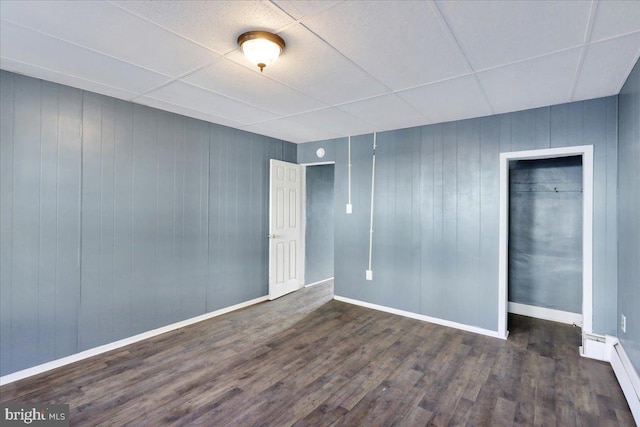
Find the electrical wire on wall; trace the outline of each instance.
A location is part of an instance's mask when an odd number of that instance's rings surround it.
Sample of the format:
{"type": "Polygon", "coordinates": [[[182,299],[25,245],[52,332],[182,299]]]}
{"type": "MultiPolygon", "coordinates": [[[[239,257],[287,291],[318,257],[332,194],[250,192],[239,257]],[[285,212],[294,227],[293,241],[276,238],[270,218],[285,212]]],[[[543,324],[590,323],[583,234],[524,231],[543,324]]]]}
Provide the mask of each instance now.
{"type": "Polygon", "coordinates": [[[351,136],[349,136],[348,139],[348,202],[346,206],[346,213],[351,215],[352,211],[351,188],[351,166],[352,168],[351,159],[351,136]]]}
{"type": "Polygon", "coordinates": [[[366,280],[372,280],[372,254],[373,232],[373,224],[374,202],[375,178],[376,154],[376,144],[377,134],[378,133],[374,132],[373,137],[373,149],[372,164],[371,187],[371,195],[370,218],[370,232],[369,245],[368,268],[366,271],[366,280]]]}

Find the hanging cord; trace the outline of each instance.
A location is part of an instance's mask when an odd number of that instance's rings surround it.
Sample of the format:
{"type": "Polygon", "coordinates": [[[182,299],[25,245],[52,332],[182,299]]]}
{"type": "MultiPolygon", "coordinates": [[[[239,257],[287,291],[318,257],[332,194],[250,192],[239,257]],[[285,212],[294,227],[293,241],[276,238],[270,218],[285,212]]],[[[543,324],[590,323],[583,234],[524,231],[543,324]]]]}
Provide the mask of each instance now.
{"type": "Polygon", "coordinates": [[[348,139],[348,203],[346,207],[346,213],[348,214],[352,213],[352,209],[351,188],[351,170],[352,166],[351,161],[351,136],[349,136],[348,139]]]}
{"type": "Polygon", "coordinates": [[[371,187],[371,196],[370,219],[370,228],[369,251],[367,277],[368,281],[372,279],[372,252],[373,230],[373,220],[374,200],[375,178],[376,154],[376,146],[377,134],[378,133],[374,132],[373,139],[373,149],[372,164],[371,187]]]}

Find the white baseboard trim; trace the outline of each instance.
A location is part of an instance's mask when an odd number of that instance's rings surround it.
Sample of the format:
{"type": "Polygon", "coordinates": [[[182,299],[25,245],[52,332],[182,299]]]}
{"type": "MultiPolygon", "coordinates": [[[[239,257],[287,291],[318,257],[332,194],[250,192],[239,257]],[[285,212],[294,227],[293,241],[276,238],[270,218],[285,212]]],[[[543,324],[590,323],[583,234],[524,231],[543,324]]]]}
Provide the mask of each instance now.
{"type": "Polygon", "coordinates": [[[437,318],[402,310],[379,305],[340,296],[334,295],[335,300],[372,309],[398,315],[414,319],[436,324],[474,333],[500,339],[506,339],[506,337],[499,336],[497,331],[488,330],[486,329],[437,318]]]}
{"type": "Polygon", "coordinates": [[[161,334],[187,326],[215,317],[268,300],[268,296],[263,296],[214,311],[162,327],[141,333],[130,337],[89,349],[58,359],[0,377],[0,386],[4,385],[38,374],[94,356],[138,342],[161,334]]]}
{"type": "Polygon", "coordinates": [[[617,342],[614,346],[611,356],[611,365],[625,396],[635,421],[637,425],[640,425],[640,378],[637,371],[634,368],[621,343],[617,342]]]}
{"type": "Polygon", "coordinates": [[[323,283],[334,279],[334,277],[330,277],[310,284],[305,285],[305,287],[309,287],[323,283]]]}
{"type": "Polygon", "coordinates": [[[511,313],[521,315],[568,324],[581,326],[583,322],[583,318],[582,314],[535,306],[508,301],[508,312],[511,313]]]}

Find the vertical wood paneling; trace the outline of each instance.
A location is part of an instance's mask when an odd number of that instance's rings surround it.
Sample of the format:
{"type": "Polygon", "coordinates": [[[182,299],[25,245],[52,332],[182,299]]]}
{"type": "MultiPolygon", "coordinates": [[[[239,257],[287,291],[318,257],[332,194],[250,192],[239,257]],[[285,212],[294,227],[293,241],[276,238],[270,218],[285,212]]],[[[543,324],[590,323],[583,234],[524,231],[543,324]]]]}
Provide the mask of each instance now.
{"type": "Polygon", "coordinates": [[[225,129],[216,125],[211,125],[209,136],[210,142],[210,166],[209,223],[210,227],[209,240],[209,285],[207,288],[207,310],[211,311],[222,307],[221,298],[221,294],[224,283],[223,274],[224,262],[223,241],[226,231],[222,225],[222,215],[224,187],[223,179],[223,149],[225,145],[221,139],[225,129]]]}
{"type": "Polygon", "coordinates": [[[132,279],[133,263],[132,259],[133,239],[133,105],[122,101],[115,101],[114,159],[114,210],[113,214],[114,220],[113,301],[113,327],[114,339],[119,339],[132,335],[132,279]]]}
{"type": "Polygon", "coordinates": [[[248,218],[250,235],[249,240],[249,264],[255,266],[249,272],[247,283],[251,285],[251,293],[247,299],[253,298],[257,295],[264,295],[267,291],[264,287],[265,282],[268,272],[263,272],[262,267],[262,244],[266,239],[266,233],[262,229],[263,218],[266,214],[262,203],[262,190],[264,186],[264,181],[262,181],[262,166],[263,153],[262,149],[264,146],[259,135],[253,133],[250,137],[251,151],[250,162],[248,166],[250,178],[249,185],[249,197],[251,213],[248,218]]]}
{"type": "MultiPolygon", "coordinates": [[[[582,127],[583,132],[579,135],[575,135],[574,138],[580,138],[584,144],[594,145],[593,174],[593,183],[594,201],[602,196],[601,203],[594,203],[593,216],[593,258],[605,262],[607,249],[603,240],[606,234],[607,223],[606,218],[607,208],[606,204],[607,158],[607,150],[605,144],[599,145],[598,141],[604,141],[606,137],[606,127],[601,126],[606,116],[605,104],[586,104],[580,103],[575,106],[580,108],[571,116],[575,122],[579,117],[583,120],[582,127]]],[[[615,306],[616,293],[609,291],[605,288],[594,288],[593,300],[606,302],[615,306]]],[[[593,283],[603,283],[607,276],[605,269],[593,269],[593,283]]],[[[594,322],[600,321],[599,317],[607,313],[594,313],[594,322]]],[[[571,108],[570,111],[574,111],[578,108],[571,108]]],[[[614,332],[611,330],[606,333],[614,332]]]]}
{"type": "MultiPolygon", "coordinates": [[[[252,205],[250,196],[242,199],[236,197],[237,202],[236,211],[238,228],[235,240],[238,242],[238,251],[236,279],[236,283],[244,282],[249,283],[251,279],[251,269],[243,268],[242,264],[250,264],[251,260],[251,225],[252,205]]],[[[250,139],[238,139],[236,146],[239,154],[237,160],[238,167],[237,174],[237,194],[243,194],[249,196],[251,188],[250,184],[251,174],[251,159],[252,145],[250,139]]],[[[251,287],[235,287],[238,291],[236,298],[240,301],[244,301],[250,299],[251,291],[251,287]]]]}
{"type": "Polygon", "coordinates": [[[619,116],[618,197],[618,273],[619,292],[618,299],[618,312],[626,316],[626,333],[618,328],[618,336],[637,372],[640,372],[640,285],[640,223],[637,216],[640,208],[640,151],[640,61],[635,66],[620,92],[619,99],[619,116]]]}
{"type": "MultiPolygon", "coordinates": [[[[267,184],[261,188],[261,205],[264,210],[264,214],[262,215],[261,228],[262,226],[261,236],[266,236],[269,232],[269,161],[269,144],[266,137],[260,137],[262,158],[260,165],[261,174],[263,178],[263,182],[267,184]]],[[[261,257],[263,261],[262,270],[268,278],[269,270],[269,260],[268,253],[269,249],[268,244],[261,243],[261,249],[262,255],[261,257]]],[[[265,282],[266,292],[268,294],[268,280],[265,282]]]]}
{"type": "Polygon", "coordinates": [[[230,243],[231,230],[233,218],[230,217],[230,202],[231,194],[229,186],[231,179],[229,171],[229,166],[230,153],[233,151],[231,135],[233,131],[230,129],[225,129],[221,136],[222,146],[221,167],[221,179],[223,190],[220,199],[220,209],[221,247],[222,259],[223,263],[220,270],[220,275],[218,279],[220,282],[220,304],[223,306],[232,300],[231,287],[231,281],[230,277],[231,273],[230,262],[232,258],[230,243]]]}
{"type": "Polygon", "coordinates": [[[500,152],[504,152],[517,151],[512,148],[512,137],[511,116],[507,114],[496,116],[499,123],[500,152]]]}
{"type": "MultiPolygon", "coordinates": [[[[209,244],[208,240],[209,230],[208,224],[209,224],[208,212],[209,208],[209,178],[210,174],[209,161],[210,152],[209,139],[209,129],[210,125],[200,120],[199,125],[200,130],[199,135],[199,163],[200,167],[199,184],[199,198],[200,206],[199,217],[200,227],[198,239],[199,243],[199,289],[198,294],[200,298],[199,305],[199,309],[202,313],[206,313],[207,309],[207,304],[206,300],[207,294],[207,287],[209,279],[208,256],[209,244]]],[[[242,195],[246,198],[246,193],[242,195]]]]}
{"type": "MultiPolygon", "coordinates": [[[[398,293],[385,289],[385,300],[398,299],[397,306],[404,310],[415,312],[420,310],[420,271],[419,267],[420,247],[416,239],[418,234],[414,226],[414,220],[417,226],[420,211],[418,196],[419,192],[414,178],[419,175],[419,163],[414,162],[415,158],[419,159],[421,147],[420,140],[420,128],[411,128],[395,132],[391,141],[396,150],[392,160],[392,173],[390,181],[390,187],[394,202],[390,207],[395,217],[392,221],[393,227],[388,242],[393,251],[394,264],[399,274],[394,278],[401,286],[405,298],[398,298],[398,293]]],[[[393,266],[389,266],[389,271],[394,272],[393,266]]]]}
{"type": "Polygon", "coordinates": [[[537,146],[536,129],[536,110],[527,110],[518,112],[512,113],[511,117],[512,135],[512,142],[511,151],[520,151],[530,149],[537,146]]]}
{"type": "Polygon", "coordinates": [[[442,170],[443,176],[443,219],[442,274],[443,283],[442,296],[444,301],[451,301],[452,308],[456,319],[462,309],[462,301],[459,295],[461,293],[459,283],[457,249],[458,244],[457,225],[458,212],[457,199],[458,186],[457,179],[457,123],[448,123],[443,125],[443,166],[442,170]]]}
{"type": "MultiPolygon", "coordinates": [[[[607,248],[605,256],[605,283],[618,283],[618,236],[619,232],[618,217],[618,178],[608,173],[605,178],[606,184],[604,196],[606,200],[606,206],[605,219],[606,223],[604,241],[603,245],[607,248]]],[[[605,122],[606,130],[604,136],[606,153],[606,171],[618,171],[619,144],[610,142],[618,140],[618,99],[614,97],[609,97],[606,102],[605,122]]],[[[619,312],[615,304],[619,291],[614,295],[609,294],[606,302],[601,305],[609,311],[607,317],[613,320],[609,334],[617,331],[619,312]]],[[[640,309],[640,299],[637,305],[640,309]]]]}
{"type": "Polygon", "coordinates": [[[155,324],[157,291],[156,275],[157,225],[157,127],[156,112],[149,108],[135,105],[133,112],[134,116],[133,129],[133,211],[132,260],[133,264],[132,277],[132,333],[139,333],[153,328],[155,324]]]}
{"type": "Polygon", "coordinates": [[[182,191],[184,195],[184,234],[183,245],[184,249],[183,268],[183,290],[182,297],[184,318],[192,317],[204,313],[206,306],[206,283],[208,275],[207,267],[203,260],[201,251],[206,243],[206,228],[207,216],[203,215],[203,205],[206,205],[206,200],[201,200],[203,189],[203,175],[206,171],[204,165],[208,163],[208,150],[203,160],[205,152],[203,145],[208,145],[208,135],[202,122],[192,119],[186,119],[185,134],[185,178],[182,191]]]}
{"type": "Polygon", "coordinates": [[[114,199],[115,193],[114,178],[116,173],[115,168],[115,100],[108,97],[101,97],[101,126],[100,179],[100,245],[99,312],[99,333],[100,343],[114,341],[113,325],[114,319],[113,313],[114,309],[114,284],[113,280],[114,260],[114,199]]]}
{"type": "Polygon", "coordinates": [[[420,186],[421,188],[422,166],[421,160],[422,156],[422,128],[406,129],[409,134],[406,142],[412,164],[411,169],[411,185],[412,193],[410,209],[411,217],[410,242],[409,251],[411,267],[411,274],[410,293],[412,297],[411,305],[407,305],[409,311],[420,312],[421,308],[421,297],[422,293],[421,282],[421,275],[422,245],[421,239],[422,217],[421,207],[422,207],[420,186]]]}
{"type": "Polygon", "coordinates": [[[422,127],[421,132],[420,169],[420,186],[418,199],[420,203],[419,212],[420,238],[421,242],[420,273],[420,288],[421,292],[420,303],[420,312],[434,312],[434,303],[437,299],[436,294],[437,286],[436,271],[437,267],[435,245],[435,173],[434,162],[435,158],[434,147],[434,133],[435,127],[422,127]]]}
{"type": "Polygon", "coordinates": [[[14,119],[13,174],[13,245],[12,282],[20,285],[12,288],[12,343],[10,347],[12,354],[12,364],[19,369],[38,364],[38,303],[40,239],[39,232],[41,161],[40,129],[41,123],[41,81],[17,77],[15,81],[14,119]]]}
{"type": "Polygon", "coordinates": [[[79,322],[83,326],[80,330],[79,345],[81,349],[92,348],[102,341],[101,330],[101,300],[100,289],[101,285],[102,207],[101,202],[102,190],[101,186],[102,182],[101,170],[102,154],[102,96],[88,92],[84,92],[83,97],[82,188],[82,255],[81,277],[82,287],[79,322]]]}
{"type": "Polygon", "coordinates": [[[2,231],[0,255],[2,315],[0,374],[23,369],[77,351],[77,313],[79,291],[78,262],[79,236],[79,209],[81,106],[80,92],[62,86],[2,72],[2,118],[0,178],[1,184],[0,214],[2,231]]]}
{"type": "MultiPolygon", "coordinates": [[[[58,231],[56,273],[56,358],[64,357],[78,351],[78,339],[81,284],[80,275],[81,193],[81,156],[82,134],[82,91],[58,85],[58,160],[57,227],[58,231]]],[[[17,287],[20,282],[14,282],[17,287]]]]}
{"type": "Polygon", "coordinates": [[[1,374],[12,367],[12,352],[8,350],[12,345],[12,295],[13,291],[12,266],[13,257],[12,253],[13,233],[13,158],[14,131],[13,127],[14,121],[14,74],[0,70],[0,199],[0,347],[6,350],[0,351],[0,366],[2,370],[1,374]]]}
{"type": "MultiPolygon", "coordinates": [[[[462,121],[457,130],[457,181],[459,189],[457,193],[457,229],[458,241],[456,257],[458,261],[458,273],[460,283],[471,284],[476,281],[479,276],[480,226],[480,123],[478,119],[462,121]]],[[[462,303],[463,308],[460,313],[460,322],[467,324],[479,324],[478,305],[474,303],[483,296],[479,286],[469,286],[468,290],[458,296],[462,303]]]]}
{"type": "MultiPolygon", "coordinates": [[[[407,242],[395,238],[396,226],[394,215],[395,211],[395,160],[396,146],[393,140],[394,132],[384,132],[377,135],[376,140],[376,157],[374,210],[372,261],[372,269],[375,280],[370,284],[375,298],[375,303],[380,304],[391,299],[395,300],[392,295],[393,289],[383,285],[395,279],[392,275],[401,272],[400,268],[396,269],[392,267],[397,261],[395,250],[407,242]]],[[[362,208],[366,213],[366,232],[363,236],[366,242],[365,250],[368,257],[369,230],[370,220],[369,216],[370,208],[370,186],[371,177],[369,176],[367,187],[369,191],[366,204],[362,208]]],[[[368,135],[368,153],[365,157],[370,164],[372,163],[373,135],[368,135]]],[[[363,268],[368,269],[368,258],[363,268]]],[[[397,289],[402,289],[402,285],[398,284],[397,289]]],[[[360,272],[361,277],[365,275],[364,271],[360,272]]]]}
{"type": "Polygon", "coordinates": [[[333,226],[335,213],[334,208],[334,165],[317,165],[305,167],[306,214],[305,231],[305,275],[304,279],[306,284],[315,283],[334,276],[334,231],[333,226]]]}
{"type": "Polygon", "coordinates": [[[168,113],[158,112],[159,118],[157,123],[158,147],[157,177],[158,181],[157,190],[158,206],[157,257],[157,324],[170,324],[178,318],[174,310],[175,302],[179,300],[179,295],[176,291],[176,284],[180,278],[176,276],[176,263],[174,257],[174,243],[176,215],[174,202],[176,193],[175,182],[176,169],[175,164],[176,116],[168,113]]]}
{"type": "Polygon", "coordinates": [[[38,360],[50,360],[55,358],[56,283],[57,229],[57,220],[58,132],[58,86],[44,81],[42,87],[41,132],[41,158],[40,195],[40,255],[38,276],[39,280],[38,307],[39,326],[38,331],[38,360]]]}
{"type": "Polygon", "coordinates": [[[296,147],[292,144],[54,84],[1,71],[0,220],[2,231],[0,238],[0,376],[9,373],[266,294],[267,282],[268,158],[296,160],[296,147]]]}
{"type": "MultiPolygon", "coordinates": [[[[370,181],[360,163],[370,163],[370,153],[352,149],[354,215],[343,215],[341,203],[336,211],[336,294],[401,309],[412,306],[415,295],[405,281],[420,282],[420,307],[414,310],[427,315],[493,330],[497,330],[499,153],[504,152],[575,145],[594,144],[596,164],[595,203],[598,211],[594,220],[594,245],[602,256],[594,256],[594,332],[611,333],[616,324],[612,301],[616,296],[615,277],[615,211],[611,199],[615,200],[616,165],[608,156],[615,156],[615,97],[520,112],[422,127],[422,142],[411,142],[412,134],[406,130],[384,132],[381,142],[376,187],[373,282],[364,281],[362,266],[357,260],[362,252],[366,258],[368,246],[368,216],[358,216],[357,200],[369,197],[370,181]],[[403,251],[412,245],[413,221],[420,217],[420,243],[409,254],[403,251]],[[419,277],[408,274],[412,265],[404,258],[422,252],[419,277]],[[415,185],[410,178],[416,167],[415,157],[420,158],[420,181],[415,185]],[[393,149],[385,144],[392,140],[393,149]]],[[[336,140],[336,195],[346,194],[341,188],[340,179],[346,179],[346,143],[336,140]]],[[[358,141],[372,135],[363,135],[358,141]]]]}
{"type": "Polygon", "coordinates": [[[186,263],[185,208],[185,191],[184,193],[186,171],[187,167],[186,160],[187,141],[186,138],[186,120],[182,119],[177,122],[175,129],[176,133],[175,148],[174,154],[175,158],[175,172],[176,192],[174,200],[175,220],[174,226],[175,234],[173,247],[174,251],[176,274],[178,280],[177,291],[177,297],[174,303],[173,311],[176,316],[181,319],[186,318],[184,300],[189,291],[186,285],[187,269],[186,263]]]}
{"type": "Polygon", "coordinates": [[[432,127],[434,139],[433,160],[434,187],[433,214],[433,222],[434,234],[432,251],[434,258],[434,271],[433,284],[435,288],[432,293],[433,299],[429,305],[431,311],[423,311],[423,313],[434,313],[434,316],[444,317],[444,308],[441,303],[443,300],[446,287],[449,285],[446,280],[444,267],[445,255],[442,249],[445,244],[444,223],[445,219],[444,202],[445,189],[444,184],[444,125],[437,125],[432,127]]]}
{"type": "MultiPolygon", "coordinates": [[[[499,245],[498,234],[494,231],[499,229],[499,192],[495,190],[499,187],[500,122],[499,118],[493,117],[481,121],[480,140],[480,270],[478,278],[479,282],[489,284],[498,283],[498,272],[494,264],[496,259],[495,252],[499,245]]],[[[488,286],[482,290],[482,299],[486,304],[478,305],[479,326],[492,330],[492,324],[490,320],[498,308],[498,291],[497,287],[488,286]]]]}
{"type": "Polygon", "coordinates": [[[550,131],[550,122],[549,118],[550,112],[550,108],[548,107],[534,109],[535,118],[535,149],[541,149],[550,148],[550,141],[549,137],[550,131]]]}

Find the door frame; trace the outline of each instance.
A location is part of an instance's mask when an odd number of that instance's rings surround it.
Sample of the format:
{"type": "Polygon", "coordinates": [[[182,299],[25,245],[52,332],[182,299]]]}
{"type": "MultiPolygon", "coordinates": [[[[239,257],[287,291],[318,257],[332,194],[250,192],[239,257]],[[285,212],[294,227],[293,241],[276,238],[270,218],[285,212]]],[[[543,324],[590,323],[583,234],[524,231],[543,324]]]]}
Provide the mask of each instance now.
{"type": "MultiPolygon", "coordinates": [[[[302,167],[302,174],[301,216],[301,223],[302,227],[301,232],[302,236],[301,240],[302,242],[301,246],[302,268],[302,280],[303,286],[309,286],[306,282],[306,200],[307,196],[306,189],[306,170],[308,166],[335,165],[336,161],[322,161],[318,162],[314,162],[302,163],[298,164],[302,167]]],[[[335,175],[334,177],[334,191],[335,189],[335,175]]]]}
{"type": "Polygon", "coordinates": [[[530,150],[500,153],[499,210],[499,251],[498,302],[498,336],[505,339],[508,335],[507,324],[508,288],[509,192],[509,162],[515,160],[528,160],[558,158],[572,156],[581,156],[583,169],[582,180],[583,191],[582,210],[582,248],[583,252],[582,263],[582,281],[583,285],[582,308],[583,323],[582,328],[582,333],[592,333],[593,315],[593,145],[588,145],[578,146],[530,150]]]}

